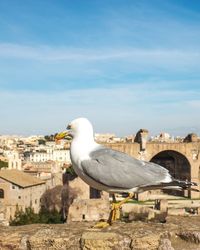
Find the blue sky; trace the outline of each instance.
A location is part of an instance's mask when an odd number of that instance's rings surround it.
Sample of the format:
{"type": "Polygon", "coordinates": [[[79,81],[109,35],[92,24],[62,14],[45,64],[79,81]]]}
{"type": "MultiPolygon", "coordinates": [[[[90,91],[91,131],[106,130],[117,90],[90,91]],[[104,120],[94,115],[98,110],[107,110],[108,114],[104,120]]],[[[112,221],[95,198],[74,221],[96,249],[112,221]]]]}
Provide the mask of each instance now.
{"type": "Polygon", "coordinates": [[[190,132],[200,133],[200,123],[199,119],[200,109],[200,3],[196,0],[187,1],[181,0],[150,0],[72,0],[37,0],[33,1],[29,0],[1,0],[0,5],[0,116],[0,134],[45,134],[54,133],[65,128],[67,123],[76,117],[87,117],[94,125],[96,133],[113,132],[120,136],[136,133],[139,128],[148,128],[152,135],[165,131],[175,135],[184,135],[190,132]]]}

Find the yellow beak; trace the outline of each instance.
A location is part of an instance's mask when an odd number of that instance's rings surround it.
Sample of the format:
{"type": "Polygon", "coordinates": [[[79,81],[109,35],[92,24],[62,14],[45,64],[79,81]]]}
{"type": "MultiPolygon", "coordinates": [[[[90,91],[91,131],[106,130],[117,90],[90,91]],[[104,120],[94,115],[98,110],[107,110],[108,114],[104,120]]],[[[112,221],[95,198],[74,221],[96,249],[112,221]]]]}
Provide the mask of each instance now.
{"type": "Polygon", "coordinates": [[[69,134],[69,132],[68,131],[64,131],[62,132],[57,134],[55,138],[56,140],[60,140],[68,136],[69,134]]]}

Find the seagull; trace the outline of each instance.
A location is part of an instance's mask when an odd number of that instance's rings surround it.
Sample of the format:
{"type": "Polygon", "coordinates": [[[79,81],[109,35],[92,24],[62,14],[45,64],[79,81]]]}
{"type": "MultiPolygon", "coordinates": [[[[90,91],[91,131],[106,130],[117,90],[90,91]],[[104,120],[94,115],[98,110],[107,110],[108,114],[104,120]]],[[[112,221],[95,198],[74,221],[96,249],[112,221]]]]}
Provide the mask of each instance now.
{"type": "Polygon", "coordinates": [[[128,197],[119,203],[113,203],[110,215],[106,225],[110,225],[115,220],[119,218],[119,209],[125,202],[133,197],[134,193],[138,193],[149,190],[156,189],[179,189],[177,190],[191,189],[191,186],[197,186],[197,184],[193,182],[178,180],[173,178],[167,169],[157,164],[136,159],[122,152],[117,151],[99,144],[95,142],[94,137],[93,127],[89,120],[85,118],[78,118],[69,123],[67,130],[56,135],[56,140],[60,140],[68,136],[72,137],[72,140],[70,148],[70,155],[73,167],[74,170],[79,177],[90,186],[96,189],[105,191],[111,194],[122,193],[129,193],[128,197]]]}

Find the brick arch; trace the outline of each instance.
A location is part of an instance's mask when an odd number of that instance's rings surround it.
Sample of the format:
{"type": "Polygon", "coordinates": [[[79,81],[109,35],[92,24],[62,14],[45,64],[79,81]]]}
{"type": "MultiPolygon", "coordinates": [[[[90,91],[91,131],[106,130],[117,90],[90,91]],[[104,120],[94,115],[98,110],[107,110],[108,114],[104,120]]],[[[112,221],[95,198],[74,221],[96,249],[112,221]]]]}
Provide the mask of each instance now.
{"type": "MultiPolygon", "coordinates": [[[[186,180],[191,181],[191,165],[189,161],[185,155],[177,151],[168,149],[169,150],[164,150],[159,152],[152,157],[150,161],[154,162],[164,167],[169,170],[170,174],[176,179],[182,180],[186,180]]],[[[179,191],[168,191],[167,193],[175,195],[182,196],[190,197],[190,193],[189,192],[179,191]]]]}
{"type": "Polygon", "coordinates": [[[111,144],[105,144],[105,146],[110,147],[115,150],[124,152],[138,159],[142,159],[148,161],[149,161],[157,154],[163,151],[168,150],[172,150],[177,152],[185,156],[189,162],[191,166],[193,165],[193,161],[190,154],[190,147],[188,147],[188,144],[184,143],[147,143],[145,151],[141,152],[140,150],[139,143],[115,143],[111,144]]]}
{"type": "Polygon", "coordinates": [[[151,153],[147,156],[147,160],[149,161],[158,154],[165,151],[173,151],[178,153],[187,159],[187,160],[190,165],[191,168],[192,166],[192,159],[190,159],[190,158],[185,151],[182,150],[173,145],[169,145],[171,144],[168,145],[164,147],[160,147],[159,149],[155,149],[151,150],[152,149],[148,149],[151,153]]]}

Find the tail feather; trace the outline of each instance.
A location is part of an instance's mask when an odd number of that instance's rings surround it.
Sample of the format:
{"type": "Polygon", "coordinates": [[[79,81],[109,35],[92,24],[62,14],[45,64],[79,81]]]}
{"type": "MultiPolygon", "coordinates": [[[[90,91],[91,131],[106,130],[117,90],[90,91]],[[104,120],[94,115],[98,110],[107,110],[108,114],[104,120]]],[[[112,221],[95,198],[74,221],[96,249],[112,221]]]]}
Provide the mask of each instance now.
{"type": "Polygon", "coordinates": [[[183,189],[187,189],[192,187],[193,186],[198,186],[198,184],[194,182],[190,182],[186,180],[186,181],[179,180],[177,179],[173,179],[171,183],[168,184],[172,184],[172,183],[182,188],[183,189]]]}
{"type": "Polygon", "coordinates": [[[140,191],[144,191],[158,189],[165,189],[180,190],[188,190],[198,192],[200,192],[200,190],[192,187],[194,186],[198,187],[198,184],[194,182],[184,181],[176,179],[172,179],[172,181],[167,183],[162,183],[157,185],[145,186],[141,187],[140,191]]]}
{"type": "Polygon", "coordinates": [[[170,185],[172,190],[173,189],[186,190],[188,190],[198,192],[200,192],[200,190],[192,187],[194,186],[198,186],[198,184],[194,182],[184,181],[176,179],[173,179],[172,182],[168,183],[166,183],[168,184],[164,186],[163,189],[169,188],[170,185]]]}

